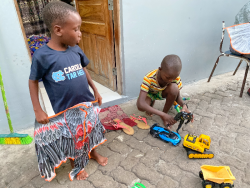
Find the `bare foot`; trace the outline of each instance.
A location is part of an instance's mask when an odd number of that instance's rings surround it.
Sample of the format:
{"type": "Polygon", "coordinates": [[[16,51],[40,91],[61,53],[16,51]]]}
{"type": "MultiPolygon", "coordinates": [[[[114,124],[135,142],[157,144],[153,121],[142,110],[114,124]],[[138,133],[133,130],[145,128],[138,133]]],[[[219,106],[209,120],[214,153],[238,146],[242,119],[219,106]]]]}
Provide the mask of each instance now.
{"type": "Polygon", "coordinates": [[[96,152],[96,149],[93,149],[90,154],[91,158],[92,158],[98,162],[101,166],[103,166],[107,165],[108,161],[108,158],[106,157],[101,156],[101,155],[96,152]]]}
{"type": "Polygon", "coordinates": [[[77,180],[85,180],[88,176],[87,172],[83,170],[82,172],[81,170],[81,173],[77,175],[77,180]]]}
{"type": "MultiPolygon", "coordinates": [[[[83,170],[80,174],[77,175],[77,180],[85,180],[88,176],[87,172],[83,170]]],[[[74,160],[70,159],[70,161],[72,169],[74,168],[74,160]]]]}

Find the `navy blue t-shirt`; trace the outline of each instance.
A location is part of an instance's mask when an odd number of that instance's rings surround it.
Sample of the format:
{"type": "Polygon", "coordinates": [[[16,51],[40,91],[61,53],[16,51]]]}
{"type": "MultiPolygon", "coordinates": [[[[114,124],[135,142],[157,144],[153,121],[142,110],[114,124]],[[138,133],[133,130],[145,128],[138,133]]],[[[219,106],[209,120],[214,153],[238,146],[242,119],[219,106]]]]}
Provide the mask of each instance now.
{"type": "Polygon", "coordinates": [[[83,102],[87,102],[94,101],[94,97],[90,91],[86,75],[83,69],[85,67],[88,65],[89,61],[88,59],[79,46],[68,47],[66,51],[57,51],[50,48],[46,45],[44,45],[34,53],[32,60],[31,71],[29,79],[32,80],[38,80],[42,78],[45,88],[47,92],[53,108],[54,112],[57,113],[62,111],[79,103],[83,102]]]}

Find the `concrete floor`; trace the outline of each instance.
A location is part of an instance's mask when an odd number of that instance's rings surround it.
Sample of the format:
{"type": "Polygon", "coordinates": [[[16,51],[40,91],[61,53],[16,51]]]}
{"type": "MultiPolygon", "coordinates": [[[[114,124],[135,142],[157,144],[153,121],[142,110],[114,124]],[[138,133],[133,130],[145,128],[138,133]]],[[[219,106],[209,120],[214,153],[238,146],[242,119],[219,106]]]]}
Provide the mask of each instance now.
{"type": "MultiPolygon", "coordinates": [[[[108,166],[103,167],[98,165],[95,161],[91,160],[85,169],[89,175],[88,180],[80,181],[75,180],[71,182],[68,177],[71,168],[69,163],[64,164],[56,171],[57,177],[49,183],[44,181],[40,176],[37,166],[37,158],[35,153],[34,142],[26,146],[16,145],[10,146],[4,145],[0,146],[0,187],[23,187],[27,188],[40,187],[51,188],[61,187],[111,188],[130,187],[136,182],[142,182],[148,188],[160,187],[175,188],[201,188],[201,181],[198,175],[201,165],[223,165],[230,166],[232,173],[236,177],[235,188],[250,188],[250,118],[249,114],[250,108],[250,97],[245,93],[249,86],[249,78],[246,84],[245,90],[242,98],[239,97],[244,71],[240,70],[235,77],[230,73],[214,77],[209,84],[204,80],[187,85],[182,90],[182,96],[190,96],[191,100],[187,102],[190,110],[194,113],[195,121],[183,127],[180,131],[182,138],[189,133],[198,135],[203,134],[209,135],[212,141],[210,150],[216,155],[213,159],[204,159],[192,160],[187,158],[186,152],[182,145],[175,147],[152,137],[147,130],[141,130],[134,126],[135,134],[131,137],[120,131],[113,131],[105,134],[108,141],[97,148],[99,153],[109,158],[108,166]]],[[[120,105],[126,114],[146,115],[138,111],[135,105],[135,99],[126,103],[120,105]]],[[[149,126],[156,122],[162,126],[161,118],[154,116],[151,118],[147,118],[149,126]]],[[[158,110],[163,109],[164,101],[157,101],[155,106],[158,110]]],[[[33,134],[33,128],[22,131],[25,133],[33,134]]],[[[170,114],[176,114],[174,110],[170,110],[170,114]]],[[[175,130],[177,125],[171,129],[175,130]]]]}

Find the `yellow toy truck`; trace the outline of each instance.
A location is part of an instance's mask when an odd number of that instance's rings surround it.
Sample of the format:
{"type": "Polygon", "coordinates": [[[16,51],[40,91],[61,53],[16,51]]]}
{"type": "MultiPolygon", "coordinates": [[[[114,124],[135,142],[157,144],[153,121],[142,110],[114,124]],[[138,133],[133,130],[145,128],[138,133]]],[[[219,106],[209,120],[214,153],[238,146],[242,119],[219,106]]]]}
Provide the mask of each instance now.
{"type": "Polygon", "coordinates": [[[207,151],[210,147],[211,140],[209,136],[202,134],[198,137],[194,135],[187,134],[184,138],[183,145],[183,147],[187,150],[187,154],[188,158],[199,158],[197,159],[206,158],[210,158],[210,159],[214,157],[214,155],[211,151],[207,151]]]}
{"type": "Polygon", "coordinates": [[[200,178],[203,180],[202,183],[203,188],[212,188],[216,185],[220,186],[220,188],[232,188],[234,187],[233,180],[236,180],[231,171],[229,166],[217,166],[203,165],[202,167],[201,165],[201,170],[199,173],[200,178]]]}

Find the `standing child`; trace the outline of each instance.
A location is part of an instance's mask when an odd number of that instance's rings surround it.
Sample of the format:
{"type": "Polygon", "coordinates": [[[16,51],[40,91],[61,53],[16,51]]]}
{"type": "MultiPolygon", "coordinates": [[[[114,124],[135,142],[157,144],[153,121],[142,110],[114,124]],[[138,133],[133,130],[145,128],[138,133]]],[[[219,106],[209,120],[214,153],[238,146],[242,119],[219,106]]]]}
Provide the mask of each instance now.
{"type": "Polygon", "coordinates": [[[30,94],[36,118],[34,133],[40,173],[47,181],[51,181],[55,175],[55,168],[59,167],[61,163],[66,161],[67,158],[71,158],[71,162],[73,169],[69,176],[72,181],[75,177],[79,180],[87,179],[88,175],[83,169],[88,162],[89,158],[95,159],[101,166],[106,166],[108,159],[98,154],[94,148],[102,143],[106,140],[103,134],[105,130],[100,122],[98,117],[99,107],[90,101],[97,100],[100,106],[102,103],[102,99],[95,86],[86,68],[89,62],[86,56],[77,44],[78,44],[81,38],[81,18],[75,8],[63,2],[58,1],[47,4],[43,11],[43,19],[51,34],[51,40],[35,52],[33,56],[30,76],[29,81],[30,94]],[[38,79],[42,79],[52,105],[54,111],[56,115],[49,119],[47,115],[40,106],[38,95],[38,79]],[[89,89],[89,86],[94,90],[94,97],[89,89]]]}
{"type": "Polygon", "coordinates": [[[179,90],[181,89],[182,83],[180,77],[180,73],[182,68],[182,64],[180,58],[176,55],[168,55],[163,59],[159,68],[151,71],[144,77],[140,92],[139,97],[137,101],[137,106],[140,111],[145,111],[149,115],[155,114],[160,116],[165,126],[170,125],[170,127],[176,122],[173,117],[167,114],[170,108],[175,101],[182,107],[182,111],[185,111],[189,113],[187,106],[182,100],[179,90]],[[152,107],[154,106],[155,100],[163,100],[166,99],[165,105],[164,106],[163,111],[160,111],[152,107]]]}

